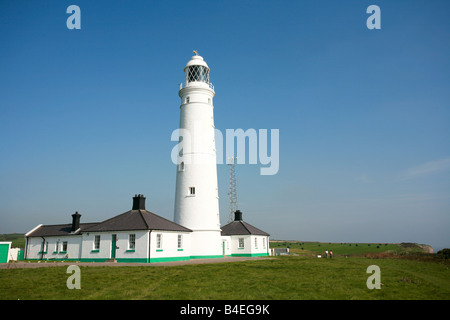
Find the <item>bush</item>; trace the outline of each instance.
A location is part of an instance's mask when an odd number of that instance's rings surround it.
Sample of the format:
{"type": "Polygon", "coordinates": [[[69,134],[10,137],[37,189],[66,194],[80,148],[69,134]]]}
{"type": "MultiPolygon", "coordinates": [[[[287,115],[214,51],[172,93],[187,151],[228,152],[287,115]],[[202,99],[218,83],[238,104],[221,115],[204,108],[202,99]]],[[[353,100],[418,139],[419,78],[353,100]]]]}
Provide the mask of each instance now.
{"type": "Polygon", "coordinates": [[[443,249],[438,251],[437,254],[437,255],[441,257],[441,258],[448,259],[450,258],[450,250],[449,248],[445,248],[443,249]]]}

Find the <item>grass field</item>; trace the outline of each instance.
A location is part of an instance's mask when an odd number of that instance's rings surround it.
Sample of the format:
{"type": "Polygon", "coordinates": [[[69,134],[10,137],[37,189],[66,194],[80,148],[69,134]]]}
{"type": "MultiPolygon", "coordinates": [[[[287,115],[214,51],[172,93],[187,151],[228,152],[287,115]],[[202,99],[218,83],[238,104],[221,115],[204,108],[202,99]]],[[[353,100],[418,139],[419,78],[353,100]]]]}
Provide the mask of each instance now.
{"type": "Polygon", "coordinates": [[[26,300],[45,299],[93,299],[97,300],[110,299],[144,299],[203,300],[207,299],[240,300],[345,299],[369,300],[374,299],[404,300],[409,299],[428,300],[446,300],[450,298],[450,272],[448,263],[395,258],[385,259],[377,259],[362,257],[338,257],[331,259],[322,259],[300,256],[281,256],[254,261],[163,267],[81,267],[81,290],[67,290],[66,282],[69,276],[66,272],[66,267],[51,267],[32,269],[0,269],[0,299],[26,300]],[[369,265],[379,265],[381,273],[381,289],[367,289],[366,282],[369,275],[366,271],[369,265]]]}
{"type": "MultiPolygon", "coordinates": [[[[370,244],[281,241],[271,241],[270,246],[275,249],[289,246],[292,255],[261,258],[255,261],[176,266],[147,266],[81,267],[81,290],[69,290],[66,285],[69,275],[65,266],[25,269],[0,269],[0,300],[50,300],[54,299],[71,300],[129,300],[133,299],[176,300],[342,300],[450,300],[450,266],[449,259],[436,259],[436,255],[424,254],[423,246],[412,244],[370,244]],[[370,265],[379,265],[381,276],[381,289],[368,289],[366,285],[367,278],[371,275],[365,272],[370,265]],[[333,259],[317,258],[318,253],[323,255],[325,250],[332,250],[334,254],[333,259]]],[[[8,241],[21,241],[9,236],[8,241]]]]}

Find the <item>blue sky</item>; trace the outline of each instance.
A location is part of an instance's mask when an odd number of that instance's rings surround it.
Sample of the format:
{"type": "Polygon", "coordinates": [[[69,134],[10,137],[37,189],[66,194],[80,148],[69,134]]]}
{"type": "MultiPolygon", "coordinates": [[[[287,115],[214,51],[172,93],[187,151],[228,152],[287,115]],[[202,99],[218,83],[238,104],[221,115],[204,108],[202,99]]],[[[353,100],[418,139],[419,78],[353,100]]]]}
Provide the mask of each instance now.
{"type": "MultiPolygon", "coordinates": [[[[131,209],[133,194],[140,193],[147,197],[147,209],[169,219],[173,218],[176,169],[169,155],[175,144],[169,137],[179,123],[179,83],[184,81],[183,68],[196,49],[211,67],[211,80],[215,87],[215,124],[217,129],[280,129],[279,173],[271,176],[259,175],[261,164],[238,164],[238,201],[246,221],[270,233],[273,239],[349,242],[414,242],[431,244],[435,249],[450,247],[450,126],[449,83],[450,29],[448,1],[273,1],[21,1],[3,0],[0,6],[0,233],[26,232],[39,224],[69,223],[73,212],[81,212],[83,222],[101,221],[131,209]],[[81,8],[81,30],[68,30],[66,8],[73,3],[81,8]],[[366,8],[372,4],[381,7],[381,30],[368,30],[366,8]]],[[[225,224],[228,216],[228,166],[218,165],[221,218],[225,224]]]]}

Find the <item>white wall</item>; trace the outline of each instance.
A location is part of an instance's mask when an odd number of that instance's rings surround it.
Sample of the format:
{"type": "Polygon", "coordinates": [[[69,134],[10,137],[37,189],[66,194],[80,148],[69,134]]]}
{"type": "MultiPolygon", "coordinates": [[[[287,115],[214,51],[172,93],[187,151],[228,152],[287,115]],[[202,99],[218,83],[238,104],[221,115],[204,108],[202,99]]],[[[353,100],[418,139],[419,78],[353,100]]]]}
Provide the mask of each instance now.
{"type": "Polygon", "coordinates": [[[148,231],[133,230],[133,231],[98,232],[83,233],[82,254],[82,259],[93,260],[100,260],[111,259],[112,251],[112,239],[113,235],[116,235],[116,249],[115,258],[116,260],[125,259],[148,259],[148,231]],[[135,249],[131,250],[129,247],[129,234],[135,234],[135,249]],[[100,236],[100,245],[99,250],[95,249],[94,242],[96,236],[100,236]]]}
{"type": "Polygon", "coordinates": [[[150,234],[151,235],[150,240],[151,249],[150,258],[151,262],[178,260],[189,259],[191,254],[191,232],[164,231],[152,230],[150,234]],[[157,248],[157,236],[159,233],[162,237],[161,248],[157,248]],[[182,235],[182,248],[178,248],[178,235],[182,235]]]}
{"type": "Polygon", "coordinates": [[[193,231],[191,234],[191,245],[192,243],[191,256],[194,258],[203,258],[218,256],[222,256],[223,252],[220,231],[193,231]]]}
{"type": "Polygon", "coordinates": [[[225,249],[225,255],[231,255],[232,251],[231,250],[231,237],[229,236],[221,236],[222,244],[222,250],[225,249]]]}
{"type": "Polygon", "coordinates": [[[43,239],[41,238],[35,237],[31,237],[33,238],[27,238],[26,247],[26,254],[25,259],[40,259],[41,257],[42,256],[38,253],[42,250],[41,249],[43,239]]]}
{"type": "MultiPolygon", "coordinates": [[[[43,257],[44,260],[50,259],[61,260],[66,259],[86,261],[103,261],[111,258],[112,246],[112,235],[116,234],[116,253],[115,257],[117,261],[124,261],[147,262],[149,255],[149,236],[151,236],[151,258],[157,260],[176,260],[189,259],[191,254],[191,232],[161,231],[144,231],[96,232],[85,233],[81,235],[77,235],[57,237],[45,237],[45,241],[48,242],[48,247],[43,257]],[[135,234],[135,250],[129,248],[129,234],[135,234]],[[156,234],[162,234],[162,249],[156,249],[156,234]],[[94,249],[94,242],[95,236],[100,236],[100,247],[98,250],[94,249]],[[182,234],[182,247],[178,249],[178,235],[182,234]],[[67,240],[67,251],[62,253],[62,243],[67,240]],[[59,240],[59,248],[56,250],[56,244],[59,240]]],[[[42,255],[41,251],[43,239],[39,237],[28,238],[27,245],[27,254],[26,259],[41,259],[42,255]]]]}
{"type": "Polygon", "coordinates": [[[17,261],[19,250],[20,252],[20,248],[10,248],[9,255],[9,260],[17,261]]]}
{"type": "Polygon", "coordinates": [[[269,255],[270,252],[269,247],[269,237],[267,236],[259,236],[256,235],[252,236],[251,244],[252,246],[252,253],[255,254],[259,254],[266,253],[269,255]],[[255,239],[258,242],[256,243],[255,244],[255,239]]]}
{"type": "Polygon", "coordinates": [[[63,259],[79,259],[81,252],[81,241],[82,237],[79,235],[73,235],[71,236],[51,236],[42,238],[40,237],[36,237],[28,238],[27,245],[27,250],[25,259],[54,259],[58,260],[63,259]],[[67,250],[63,252],[63,242],[67,242],[67,250]],[[42,244],[45,240],[46,244],[44,250],[47,250],[42,253],[42,244]],[[57,242],[58,244],[58,248],[56,248],[57,242]]]}
{"type": "MultiPolygon", "coordinates": [[[[111,258],[112,240],[112,234],[117,234],[116,251],[116,259],[125,259],[148,258],[148,231],[129,231],[125,232],[108,232],[86,233],[82,235],[61,236],[57,237],[53,236],[49,237],[45,237],[45,241],[48,242],[47,251],[44,252],[43,259],[52,259],[59,260],[63,259],[88,260],[105,260],[111,258]],[[135,234],[135,251],[128,250],[129,234],[131,233],[135,234]],[[96,235],[100,235],[100,246],[99,250],[94,250],[94,240],[96,235]],[[63,242],[67,241],[67,250],[63,252],[63,242]],[[56,247],[57,241],[59,244],[57,249],[56,247]]],[[[26,259],[42,259],[42,253],[41,253],[43,239],[39,237],[28,238],[27,247],[27,254],[26,259]]]]}
{"type": "Polygon", "coordinates": [[[236,255],[252,255],[267,254],[269,251],[269,236],[247,235],[234,235],[229,237],[232,239],[230,241],[231,253],[227,253],[227,255],[231,254],[236,255]],[[239,238],[244,238],[244,246],[242,249],[239,245],[239,238]],[[256,238],[256,243],[254,242],[256,238]]]}
{"type": "Polygon", "coordinates": [[[95,261],[97,259],[110,259],[111,255],[111,243],[112,237],[110,233],[102,232],[91,232],[83,234],[82,249],[82,254],[81,258],[95,261]],[[99,249],[95,249],[94,240],[95,242],[95,236],[100,236],[100,244],[99,249]]]}
{"type": "Polygon", "coordinates": [[[250,235],[234,235],[236,236],[231,236],[231,253],[234,254],[251,254],[251,242],[250,235]],[[239,246],[239,241],[240,237],[244,239],[244,245],[243,247],[239,246]]]}
{"type": "MultiPolygon", "coordinates": [[[[120,259],[148,259],[149,251],[149,231],[145,230],[146,231],[132,231],[120,232],[114,233],[117,235],[116,250],[116,259],[120,261],[120,259]],[[130,234],[135,234],[135,246],[134,250],[129,247],[130,243],[130,234]]],[[[112,249],[110,245],[110,250],[112,249]]]]}
{"type": "MultiPolygon", "coordinates": [[[[178,157],[178,163],[184,162],[184,171],[177,170],[176,190],[174,212],[174,222],[186,227],[194,231],[220,231],[219,202],[218,193],[217,170],[215,143],[214,115],[212,102],[208,104],[208,99],[212,100],[214,96],[214,91],[210,89],[208,85],[203,83],[192,83],[189,87],[184,88],[179,92],[182,102],[180,109],[180,128],[186,130],[181,135],[189,133],[190,140],[187,135],[183,137],[182,149],[183,155],[178,157]],[[189,187],[195,187],[195,196],[189,193],[189,187]],[[186,103],[187,96],[191,102],[186,103]]],[[[218,253],[214,252],[206,255],[214,255],[218,253]]]]}

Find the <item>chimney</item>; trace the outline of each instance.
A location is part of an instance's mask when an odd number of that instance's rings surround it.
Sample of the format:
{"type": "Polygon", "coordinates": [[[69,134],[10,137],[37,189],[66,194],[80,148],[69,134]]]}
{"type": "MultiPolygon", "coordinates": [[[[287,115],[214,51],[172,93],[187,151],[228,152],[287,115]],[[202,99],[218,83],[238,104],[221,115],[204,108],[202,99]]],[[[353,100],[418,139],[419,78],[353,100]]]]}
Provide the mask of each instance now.
{"type": "Polygon", "coordinates": [[[234,221],[239,221],[243,220],[242,217],[242,212],[240,210],[236,210],[238,211],[235,211],[235,217],[234,221]]]}
{"type": "Polygon", "coordinates": [[[132,210],[145,210],[145,199],[146,199],[143,195],[139,194],[140,195],[135,195],[133,198],[133,205],[132,210]]]}
{"type": "Polygon", "coordinates": [[[72,223],[71,232],[74,232],[80,228],[80,219],[81,215],[77,212],[74,212],[76,213],[72,215],[72,223]]]}

